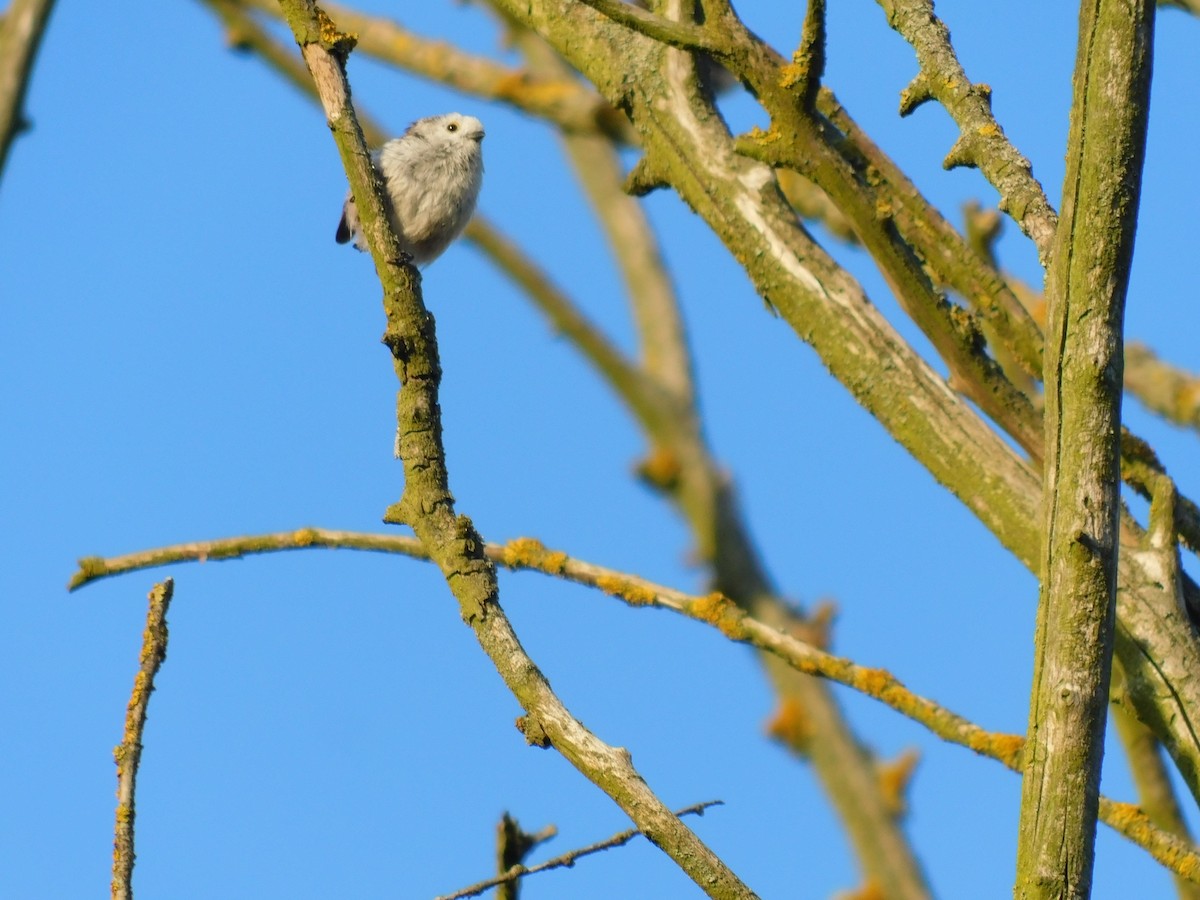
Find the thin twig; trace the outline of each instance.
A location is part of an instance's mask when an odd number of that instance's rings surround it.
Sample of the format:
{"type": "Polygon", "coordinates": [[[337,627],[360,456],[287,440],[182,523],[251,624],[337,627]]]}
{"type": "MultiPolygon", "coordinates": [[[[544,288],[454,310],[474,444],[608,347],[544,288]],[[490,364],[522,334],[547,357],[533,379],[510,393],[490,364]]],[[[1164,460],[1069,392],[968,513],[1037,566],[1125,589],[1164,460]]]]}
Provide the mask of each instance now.
{"type": "Polygon", "coordinates": [[[663,399],[646,376],[581,310],[549,274],[524,253],[518,245],[493,226],[486,218],[477,215],[467,227],[464,236],[480,248],[502,273],[522,289],[533,303],[546,317],[554,329],[569,339],[641,420],[662,415],[663,399]]]}
{"type": "Polygon", "coordinates": [[[114,750],[118,784],[111,893],[113,900],[133,900],[132,877],[135,860],[135,801],[136,783],[142,748],[142,739],[149,699],[154,689],[154,679],[166,656],[168,637],[166,616],[173,594],[173,579],[168,578],[153,588],[149,595],[149,607],[139,660],[140,665],[127,708],[122,742],[114,750]]]}
{"type": "MultiPolygon", "coordinates": [[[[437,896],[434,900],[457,900],[478,895],[493,887],[520,879],[529,875],[557,868],[572,867],[577,860],[585,856],[624,845],[634,838],[644,833],[638,829],[630,829],[614,835],[602,841],[573,850],[545,862],[530,867],[516,866],[500,876],[468,886],[453,894],[437,896]]],[[[719,805],[723,805],[723,801],[717,800],[700,803],[675,811],[677,817],[695,814],[702,816],[708,808],[719,805]]]]}
{"type": "Polygon", "coordinates": [[[537,846],[557,836],[559,830],[552,823],[536,833],[529,833],[522,830],[516,819],[504,812],[497,827],[497,845],[496,849],[497,869],[500,879],[497,885],[496,900],[519,900],[520,884],[515,879],[507,880],[503,877],[510,872],[523,870],[526,857],[537,846]]]}

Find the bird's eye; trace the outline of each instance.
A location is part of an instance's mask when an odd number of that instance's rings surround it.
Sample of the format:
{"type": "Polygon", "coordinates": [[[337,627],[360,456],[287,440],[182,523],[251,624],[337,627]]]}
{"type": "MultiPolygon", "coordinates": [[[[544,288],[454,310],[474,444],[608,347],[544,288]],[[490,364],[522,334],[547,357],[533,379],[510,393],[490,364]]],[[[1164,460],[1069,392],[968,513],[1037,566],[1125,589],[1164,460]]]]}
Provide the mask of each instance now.
{"type": "Polygon", "coordinates": [[[447,130],[450,132],[456,132],[459,127],[457,123],[449,123],[447,126],[447,130]]]}

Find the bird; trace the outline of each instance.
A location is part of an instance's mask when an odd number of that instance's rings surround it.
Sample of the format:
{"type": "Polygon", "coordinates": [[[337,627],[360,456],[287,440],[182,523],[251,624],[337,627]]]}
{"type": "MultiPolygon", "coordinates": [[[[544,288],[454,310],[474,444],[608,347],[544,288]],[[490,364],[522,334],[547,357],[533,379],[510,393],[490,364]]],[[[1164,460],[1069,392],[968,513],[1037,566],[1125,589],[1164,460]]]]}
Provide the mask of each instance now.
{"type": "MultiPolygon", "coordinates": [[[[459,235],[473,214],[481,187],[484,168],[481,145],[485,135],[483,123],[475,117],[458,113],[449,113],[418,119],[399,137],[389,141],[372,154],[372,160],[382,177],[390,222],[399,240],[402,251],[419,267],[434,262],[459,235]]],[[[367,249],[353,196],[348,192],[336,233],[337,244],[352,242],[361,251],[367,249]]]]}

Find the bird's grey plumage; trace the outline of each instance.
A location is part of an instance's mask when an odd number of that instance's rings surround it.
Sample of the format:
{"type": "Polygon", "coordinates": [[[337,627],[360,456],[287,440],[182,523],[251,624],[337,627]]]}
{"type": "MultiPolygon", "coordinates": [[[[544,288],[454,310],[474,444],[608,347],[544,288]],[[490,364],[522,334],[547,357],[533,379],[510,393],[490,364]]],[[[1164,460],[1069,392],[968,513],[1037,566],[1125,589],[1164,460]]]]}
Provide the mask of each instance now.
{"type": "MultiPolygon", "coordinates": [[[[403,249],[418,266],[435,260],[461,232],[473,214],[482,181],[483,167],[481,145],[484,135],[483,124],[474,117],[451,113],[421,119],[413,123],[402,136],[387,142],[371,157],[383,180],[391,222],[403,249]]],[[[354,200],[348,193],[336,234],[338,244],[353,241],[358,250],[367,250],[354,200]]]]}

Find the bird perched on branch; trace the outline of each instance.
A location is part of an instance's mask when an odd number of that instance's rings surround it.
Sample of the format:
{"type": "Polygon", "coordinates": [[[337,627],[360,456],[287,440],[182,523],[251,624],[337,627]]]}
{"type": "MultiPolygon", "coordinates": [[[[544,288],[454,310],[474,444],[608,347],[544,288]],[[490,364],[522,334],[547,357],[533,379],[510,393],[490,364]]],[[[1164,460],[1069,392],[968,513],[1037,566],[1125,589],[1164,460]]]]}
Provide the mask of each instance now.
{"type": "MultiPolygon", "coordinates": [[[[400,137],[389,141],[371,156],[383,180],[390,221],[404,252],[419,266],[426,265],[438,257],[461,232],[473,214],[482,182],[483,168],[481,144],[485,134],[482,123],[476,118],[456,113],[418,119],[400,137]]],[[[352,241],[359,250],[367,250],[353,196],[348,193],[336,234],[337,243],[343,244],[352,241]]]]}

